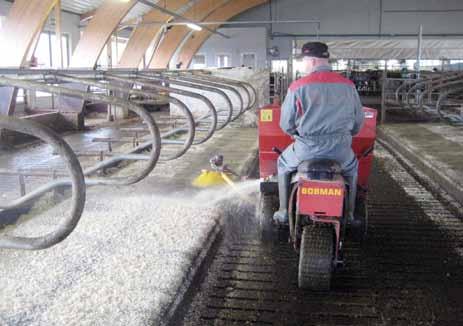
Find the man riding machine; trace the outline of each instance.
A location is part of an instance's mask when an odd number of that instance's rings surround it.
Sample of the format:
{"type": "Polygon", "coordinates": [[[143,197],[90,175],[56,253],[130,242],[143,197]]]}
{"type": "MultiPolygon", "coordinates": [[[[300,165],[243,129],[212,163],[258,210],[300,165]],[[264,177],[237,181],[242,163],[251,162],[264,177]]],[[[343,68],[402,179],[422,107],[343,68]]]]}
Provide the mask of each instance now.
{"type": "Polygon", "coordinates": [[[321,290],[329,290],[332,270],[342,261],[342,240],[347,224],[353,227],[361,227],[362,220],[354,216],[357,192],[358,161],[352,149],[352,137],[361,130],[365,114],[359,96],[353,83],[339,74],[332,72],[329,62],[328,48],[324,43],[312,42],[303,45],[301,57],[305,71],[308,75],[292,83],[281,108],[280,128],[295,141],[281,153],[277,161],[278,177],[279,209],[273,215],[274,223],[281,225],[289,225],[292,242],[296,249],[300,249],[299,274],[299,287],[321,290]]]}

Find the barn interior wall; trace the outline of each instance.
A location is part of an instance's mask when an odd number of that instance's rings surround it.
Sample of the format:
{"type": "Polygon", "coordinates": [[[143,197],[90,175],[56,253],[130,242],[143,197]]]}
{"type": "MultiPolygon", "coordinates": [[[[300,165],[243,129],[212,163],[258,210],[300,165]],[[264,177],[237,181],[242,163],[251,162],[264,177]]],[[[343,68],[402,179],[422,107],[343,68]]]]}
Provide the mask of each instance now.
{"type": "MultiPolygon", "coordinates": [[[[79,15],[72,14],[67,12],[62,12],[62,33],[69,35],[69,41],[71,53],[75,48],[80,38],[80,28],[79,30],[80,19],[79,15]]],[[[13,3],[4,0],[0,0],[0,17],[6,17],[13,3]]],[[[45,27],[45,31],[49,31],[54,32],[55,28],[51,23],[50,18],[45,27]]],[[[53,17],[53,13],[49,16],[53,17]]]]}
{"type": "Polygon", "coordinates": [[[210,37],[200,49],[198,53],[206,56],[206,63],[208,67],[217,67],[217,55],[230,55],[232,66],[242,66],[242,54],[254,54],[256,61],[255,68],[262,68],[266,67],[267,55],[266,56],[267,40],[267,32],[266,28],[260,27],[255,27],[253,28],[225,28],[218,30],[232,37],[231,39],[227,39],[215,34],[210,37]]]}
{"type": "MultiPolygon", "coordinates": [[[[239,15],[232,20],[237,21],[276,20],[320,20],[320,39],[346,38],[351,39],[387,37],[393,38],[398,37],[416,38],[419,25],[422,24],[425,37],[429,38],[432,33],[438,38],[446,37],[463,38],[461,23],[463,19],[463,2],[456,0],[354,0],[347,1],[329,0],[320,1],[316,0],[274,0],[267,4],[257,7],[239,15]]],[[[266,26],[268,34],[268,43],[270,47],[278,46],[280,54],[276,59],[288,59],[291,53],[292,40],[300,38],[313,39],[317,33],[315,24],[273,24],[266,26]]]]}

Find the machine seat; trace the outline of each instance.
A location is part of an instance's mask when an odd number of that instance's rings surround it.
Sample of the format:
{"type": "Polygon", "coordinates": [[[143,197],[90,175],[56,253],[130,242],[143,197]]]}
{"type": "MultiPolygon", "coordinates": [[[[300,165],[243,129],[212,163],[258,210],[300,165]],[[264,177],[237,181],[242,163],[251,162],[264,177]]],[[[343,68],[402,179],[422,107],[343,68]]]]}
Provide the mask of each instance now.
{"type": "Polygon", "coordinates": [[[332,180],[335,175],[341,174],[342,170],[340,165],[337,161],[328,159],[314,159],[312,160],[303,161],[298,167],[298,172],[302,174],[306,174],[310,178],[316,180],[332,180]]]}

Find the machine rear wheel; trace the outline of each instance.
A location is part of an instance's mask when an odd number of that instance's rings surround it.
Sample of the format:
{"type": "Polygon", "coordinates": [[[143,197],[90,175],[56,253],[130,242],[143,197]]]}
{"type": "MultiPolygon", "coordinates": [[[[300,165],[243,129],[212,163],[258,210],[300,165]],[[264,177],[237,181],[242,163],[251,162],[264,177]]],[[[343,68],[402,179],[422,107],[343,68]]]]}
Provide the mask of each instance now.
{"type": "Polygon", "coordinates": [[[299,262],[298,283],[300,288],[318,291],[327,291],[330,289],[333,266],[334,233],[331,227],[320,225],[312,225],[304,227],[301,241],[299,262]]]}
{"type": "Polygon", "coordinates": [[[353,227],[351,231],[352,237],[355,241],[361,242],[365,241],[367,237],[368,227],[368,211],[367,206],[364,200],[358,200],[356,203],[355,211],[354,215],[355,217],[358,221],[359,222],[357,226],[353,227]]]}
{"type": "Polygon", "coordinates": [[[262,240],[271,240],[273,236],[273,215],[276,209],[275,204],[275,200],[274,196],[262,193],[261,193],[259,197],[259,201],[257,206],[257,210],[256,214],[258,219],[258,231],[260,236],[262,240]]]}

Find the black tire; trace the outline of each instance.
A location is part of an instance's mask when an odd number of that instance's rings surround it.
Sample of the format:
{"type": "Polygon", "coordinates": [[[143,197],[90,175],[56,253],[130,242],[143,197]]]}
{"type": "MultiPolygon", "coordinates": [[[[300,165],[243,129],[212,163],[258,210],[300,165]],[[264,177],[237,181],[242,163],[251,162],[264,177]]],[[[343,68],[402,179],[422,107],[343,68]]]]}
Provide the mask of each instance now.
{"type": "Polygon", "coordinates": [[[300,250],[299,265],[298,282],[299,288],[317,291],[328,291],[330,290],[333,267],[334,248],[335,242],[334,233],[332,227],[321,225],[310,225],[303,228],[300,250]]]}
{"type": "Polygon", "coordinates": [[[356,219],[359,223],[355,227],[351,225],[351,232],[353,240],[358,242],[362,242],[367,239],[368,229],[368,211],[367,206],[364,200],[358,200],[356,203],[355,211],[354,215],[356,219]]]}
{"type": "Polygon", "coordinates": [[[257,207],[257,211],[256,213],[258,221],[258,229],[259,235],[262,240],[271,240],[273,237],[273,215],[276,210],[275,205],[275,200],[274,196],[266,194],[261,193],[259,197],[259,201],[257,207]]]}

